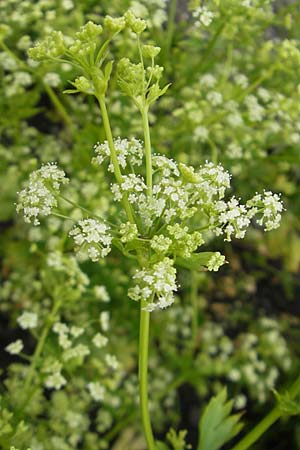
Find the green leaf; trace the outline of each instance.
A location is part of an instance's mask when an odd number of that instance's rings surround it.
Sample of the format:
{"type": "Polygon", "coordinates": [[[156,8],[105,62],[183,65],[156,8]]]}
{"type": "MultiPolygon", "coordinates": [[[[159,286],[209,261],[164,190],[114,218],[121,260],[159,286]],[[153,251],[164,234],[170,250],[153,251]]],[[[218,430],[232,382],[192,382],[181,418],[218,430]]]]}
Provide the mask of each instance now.
{"type": "Polygon", "coordinates": [[[77,90],[71,89],[66,89],[68,90],[64,90],[63,93],[64,94],[75,94],[80,92],[76,89],[77,90]]]}
{"type": "Polygon", "coordinates": [[[273,390],[273,391],[278,403],[278,406],[282,414],[283,415],[287,416],[298,415],[300,414],[300,407],[299,402],[292,400],[288,392],[284,394],[280,394],[275,390],[273,390]]]}
{"type": "Polygon", "coordinates": [[[113,66],[114,60],[113,62],[112,60],[108,62],[105,67],[104,72],[104,76],[106,81],[108,81],[110,78],[113,66]]]}
{"type": "Polygon", "coordinates": [[[200,253],[196,253],[192,254],[190,258],[184,258],[180,257],[176,258],[176,265],[178,265],[184,268],[191,270],[203,270],[204,268],[208,263],[211,258],[214,254],[214,252],[202,252],[200,253]]]}
{"type": "Polygon", "coordinates": [[[233,403],[232,401],[227,401],[227,391],[225,387],[219,394],[211,399],[204,411],[199,423],[199,427],[200,441],[197,450],[218,450],[228,441],[239,433],[243,425],[239,423],[240,418],[240,414],[230,415],[233,403]]]}
{"type": "Polygon", "coordinates": [[[170,83],[166,85],[160,90],[160,92],[159,96],[161,96],[165,94],[168,89],[171,85],[171,83],[170,83]]]}

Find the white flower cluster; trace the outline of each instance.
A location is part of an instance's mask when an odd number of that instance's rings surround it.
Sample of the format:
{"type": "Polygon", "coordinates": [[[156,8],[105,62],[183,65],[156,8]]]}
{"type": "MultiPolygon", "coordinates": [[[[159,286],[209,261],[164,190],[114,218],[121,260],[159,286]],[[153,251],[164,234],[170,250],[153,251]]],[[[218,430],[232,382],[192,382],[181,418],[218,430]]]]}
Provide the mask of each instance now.
{"type": "Polygon", "coordinates": [[[84,259],[89,258],[95,262],[104,257],[111,251],[112,236],[109,232],[110,228],[106,223],[93,219],[84,219],[79,221],[77,225],[68,234],[72,236],[78,249],[78,253],[79,257],[84,259]]]}
{"type": "Polygon", "coordinates": [[[207,264],[207,267],[209,271],[218,271],[221,265],[222,266],[225,262],[225,256],[223,255],[219,252],[215,252],[211,257],[207,264]]]}
{"type": "Polygon", "coordinates": [[[61,373],[62,368],[62,364],[59,361],[55,360],[50,363],[51,364],[47,363],[47,364],[43,371],[47,373],[47,377],[45,379],[44,384],[46,388],[51,389],[59,390],[60,389],[64,386],[66,385],[67,381],[61,373]]]}
{"type": "Polygon", "coordinates": [[[108,292],[105,286],[103,285],[97,285],[93,287],[93,292],[96,298],[102,302],[106,303],[110,302],[110,297],[108,292]]]}
{"type": "Polygon", "coordinates": [[[91,382],[87,384],[87,387],[92,398],[96,401],[103,401],[105,396],[106,390],[104,386],[103,386],[98,382],[91,382]]]}
{"type": "Polygon", "coordinates": [[[108,338],[102,334],[101,333],[97,333],[92,340],[93,344],[98,348],[102,348],[106,346],[108,342],[108,338]]]}
{"type": "MultiPolygon", "coordinates": [[[[142,142],[134,138],[129,139],[122,139],[119,137],[114,140],[114,145],[116,152],[119,165],[124,169],[128,166],[140,166],[142,162],[143,154],[143,147],[142,142]]],[[[103,141],[105,142],[101,144],[99,142],[94,146],[94,150],[97,155],[92,161],[94,164],[101,165],[106,159],[110,158],[110,151],[109,146],[107,141],[103,141]]],[[[114,172],[114,168],[111,160],[108,169],[109,171],[114,172]]]]}
{"type": "Polygon", "coordinates": [[[30,174],[28,186],[18,193],[17,212],[23,211],[25,223],[26,222],[30,223],[32,221],[34,225],[39,225],[40,223],[38,216],[42,216],[42,217],[50,215],[53,208],[57,206],[57,200],[56,198],[61,184],[65,184],[69,181],[66,177],[64,171],[57,167],[56,163],[49,163],[42,166],[39,170],[35,171],[30,174]]]}
{"type": "Polygon", "coordinates": [[[165,177],[169,177],[172,174],[179,176],[179,172],[177,163],[173,160],[166,157],[162,155],[156,154],[154,154],[152,158],[152,166],[155,170],[159,170],[163,173],[161,174],[165,177]]]}
{"type": "Polygon", "coordinates": [[[227,202],[221,201],[215,202],[209,212],[211,226],[216,235],[226,234],[225,240],[230,241],[232,236],[234,236],[239,239],[244,238],[246,232],[252,218],[256,215],[261,215],[261,219],[256,219],[257,223],[265,226],[265,232],[279,227],[281,218],[281,213],[284,208],[280,196],[269,191],[268,191],[263,194],[257,194],[251,199],[247,201],[246,205],[241,205],[237,199],[233,197],[227,202]]]}
{"type": "Polygon", "coordinates": [[[12,355],[17,355],[22,351],[24,346],[22,340],[19,339],[11,343],[7,346],[6,346],[5,350],[12,355]]]}
{"type": "Polygon", "coordinates": [[[130,288],[128,294],[130,298],[137,301],[144,300],[148,302],[145,310],[150,312],[159,308],[163,309],[171,305],[174,301],[174,292],[177,291],[176,276],[176,270],[173,266],[173,260],[166,257],[163,260],[155,264],[151,267],[137,272],[133,277],[137,282],[136,287],[130,288]]]}
{"type": "Polygon", "coordinates": [[[278,194],[274,194],[269,191],[264,191],[264,194],[257,194],[251,199],[247,202],[247,206],[252,207],[252,210],[259,214],[261,212],[262,216],[257,222],[260,226],[265,226],[265,231],[269,231],[275,229],[279,227],[281,218],[281,213],[284,209],[283,204],[278,194]]]}
{"type": "MultiPolygon", "coordinates": [[[[174,219],[185,220],[192,217],[198,212],[208,219],[208,225],[211,231],[217,235],[225,234],[225,240],[230,241],[232,237],[243,238],[250,223],[255,214],[261,214],[260,225],[265,224],[265,231],[278,227],[283,207],[278,195],[266,191],[263,196],[258,194],[244,205],[240,204],[239,200],[234,197],[228,200],[223,200],[227,189],[229,189],[231,176],[222,166],[207,162],[196,171],[193,167],[180,164],[164,156],[154,155],[153,159],[154,177],[153,192],[152,196],[147,195],[147,187],[143,177],[135,174],[124,176],[121,184],[112,184],[112,191],[116,201],[120,201],[125,193],[146,230],[156,224],[171,224],[174,219]]],[[[184,246],[189,254],[197,248],[203,242],[200,235],[190,235],[186,229],[184,246]]],[[[151,246],[158,253],[166,253],[172,244],[165,238],[158,235],[153,238],[151,246]]],[[[124,233],[123,241],[134,237],[136,230],[130,230],[129,237],[127,231],[128,225],[121,228],[124,233]]],[[[179,231],[184,231],[178,223],[179,231]]]]}
{"type": "Polygon", "coordinates": [[[200,26],[203,25],[206,27],[208,27],[211,23],[213,19],[215,16],[216,15],[205,6],[199,6],[198,8],[193,11],[193,17],[197,18],[199,20],[196,22],[196,26],[200,26]]]}
{"type": "Polygon", "coordinates": [[[122,197],[124,192],[128,194],[128,200],[133,204],[138,204],[140,198],[140,194],[146,191],[147,187],[142,177],[134,174],[130,174],[123,176],[123,181],[121,185],[116,183],[112,184],[112,188],[111,189],[113,194],[116,201],[121,201],[122,197]]]}
{"type": "Polygon", "coordinates": [[[65,323],[57,322],[56,322],[53,327],[53,332],[54,332],[59,335],[58,336],[58,342],[60,346],[64,349],[69,349],[72,345],[72,339],[76,339],[84,333],[84,329],[80,327],[72,326],[70,329],[65,323]]]}
{"type": "Polygon", "coordinates": [[[231,241],[232,235],[239,239],[244,238],[245,234],[250,223],[250,219],[252,215],[247,209],[245,205],[240,205],[238,200],[233,196],[228,202],[220,201],[214,204],[216,216],[215,215],[214,230],[217,235],[224,234],[226,235],[225,241],[231,241]]]}
{"type": "Polygon", "coordinates": [[[37,314],[25,311],[17,320],[17,321],[22,329],[32,329],[37,327],[37,318],[38,320],[37,314]]]}

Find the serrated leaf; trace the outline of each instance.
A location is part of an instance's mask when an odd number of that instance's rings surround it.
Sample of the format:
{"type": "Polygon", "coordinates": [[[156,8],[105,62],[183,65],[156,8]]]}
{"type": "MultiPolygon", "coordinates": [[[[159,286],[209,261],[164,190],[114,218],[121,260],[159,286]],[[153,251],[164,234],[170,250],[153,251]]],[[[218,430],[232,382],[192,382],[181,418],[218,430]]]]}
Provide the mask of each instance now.
{"type": "Polygon", "coordinates": [[[200,253],[196,253],[192,254],[190,258],[186,258],[178,257],[176,259],[176,265],[178,265],[184,268],[191,270],[203,270],[203,269],[208,263],[211,258],[214,254],[214,252],[202,252],[200,253]]]}
{"type": "Polygon", "coordinates": [[[197,450],[218,450],[227,442],[239,433],[243,425],[239,423],[240,418],[240,414],[229,415],[231,414],[233,402],[231,401],[227,401],[227,391],[225,387],[219,394],[211,399],[204,411],[199,423],[199,427],[200,441],[197,450]]]}

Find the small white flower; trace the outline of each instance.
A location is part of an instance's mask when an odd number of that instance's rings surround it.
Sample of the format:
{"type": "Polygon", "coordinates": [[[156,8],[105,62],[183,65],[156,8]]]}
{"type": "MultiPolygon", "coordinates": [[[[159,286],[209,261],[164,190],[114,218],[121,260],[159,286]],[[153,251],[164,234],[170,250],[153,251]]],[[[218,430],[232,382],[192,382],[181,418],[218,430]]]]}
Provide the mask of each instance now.
{"type": "Polygon", "coordinates": [[[108,331],[109,329],[110,313],[107,311],[102,311],[100,315],[100,324],[103,331],[108,331]]]}
{"type": "Polygon", "coordinates": [[[162,261],[158,262],[148,269],[144,269],[136,273],[133,278],[137,280],[137,285],[134,287],[129,289],[128,293],[129,297],[136,301],[141,300],[147,300],[148,302],[145,310],[151,312],[156,309],[163,309],[171,305],[174,301],[174,293],[177,289],[176,278],[176,270],[173,266],[173,261],[169,258],[165,257],[162,261]],[[156,301],[152,300],[156,299],[156,301]]]}
{"type": "Polygon", "coordinates": [[[88,257],[95,262],[104,257],[111,251],[111,245],[112,237],[109,232],[110,228],[107,224],[98,220],[92,219],[84,219],[79,221],[77,225],[69,232],[69,235],[73,237],[75,243],[78,247],[78,254],[83,257],[88,257]]]}
{"type": "Polygon", "coordinates": [[[15,355],[19,354],[22,350],[24,346],[22,340],[19,339],[6,346],[5,350],[9,353],[13,355],[15,355]]]}
{"type": "Polygon", "coordinates": [[[49,163],[44,165],[38,170],[30,174],[28,186],[18,193],[18,201],[16,209],[18,213],[23,210],[25,222],[33,222],[34,226],[40,224],[38,217],[40,216],[44,217],[50,215],[53,208],[57,206],[57,201],[56,197],[59,191],[61,184],[66,184],[69,180],[66,178],[63,170],[59,169],[55,163],[49,163]]]}
{"type": "Polygon", "coordinates": [[[93,344],[98,348],[102,348],[106,346],[108,342],[108,338],[102,334],[101,333],[97,333],[92,340],[93,344]]]}
{"type": "Polygon", "coordinates": [[[46,73],[43,79],[44,83],[52,87],[58,87],[61,82],[60,76],[57,73],[53,72],[50,72],[46,73]]]}
{"type": "MultiPolygon", "coordinates": [[[[119,165],[124,169],[126,168],[128,164],[132,166],[140,166],[142,162],[143,152],[143,146],[142,142],[134,138],[130,139],[122,139],[119,137],[114,140],[114,145],[119,165]]],[[[102,144],[98,143],[94,146],[94,150],[97,156],[91,161],[95,164],[100,165],[107,159],[110,158],[110,150],[107,140],[102,144]]],[[[111,161],[109,167],[109,171],[114,172],[114,167],[111,161]]]]}
{"type": "Polygon", "coordinates": [[[107,354],[105,356],[105,360],[108,366],[114,370],[118,369],[119,363],[115,355],[107,354]]]}
{"type": "Polygon", "coordinates": [[[37,314],[29,312],[24,312],[17,320],[17,321],[22,329],[32,329],[37,327],[37,318],[38,320],[37,314]]]}
{"type": "Polygon", "coordinates": [[[69,348],[64,352],[63,357],[64,361],[69,361],[70,359],[77,358],[83,359],[90,354],[90,350],[89,349],[86,345],[80,344],[72,348],[69,348]]]}
{"type": "Polygon", "coordinates": [[[63,387],[67,383],[66,379],[62,376],[60,372],[55,372],[47,377],[44,384],[49,389],[53,389],[58,390],[63,387]]]}
{"type": "Polygon", "coordinates": [[[92,398],[96,401],[103,401],[105,396],[106,391],[104,387],[98,382],[91,382],[87,384],[87,387],[89,391],[92,398]]]}
{"type": "Polygon", "coordinates": [[[215,252],[210,259],[207,264],[207,267],[209,271],[212,271],[217,272],[222,265],[225,264],[225,256],[221,255],[221,253],[219,252],[215,252]]]}
{"type": "Polygon", "coordinates": [[[194,11],[193,12],[193,16],[198,19],[198,22],[196,22],[196,26],[200,26],[201,24],[207,27],[211,24],[212,21],[215,16],[216,15],[205,6],[200,6],[194,11]]]}
{"type": "Polygon", "coordinates": [[[65,334],[69,332],[69,329],[67,325],[63,323],[59,322],[56,322],[53,326],[53,331],[58,334],[65,334]]]}
{"type": "Polygon", "coordinates": [[[110,297],[107,290],[105,286],[101,285],[103,286],[95,286],[93,290],[94,290],[94,293],[97,299],[105,303],[111,302],[110,301],[110,297]]]}
{"type": "Polygon", "coordinates": [[[245,408],[245,407],[247,403],[247,397],[245,395],[241,394],[235,398],[234,405],[236,409],[241,409],[245,408]]]}
{"type": "Polygon", "coordinates": [[[84,328],[73,326],[70,328],[70,332],[73,337],[76,338],[80,336],[84,333],[84,328]]]}

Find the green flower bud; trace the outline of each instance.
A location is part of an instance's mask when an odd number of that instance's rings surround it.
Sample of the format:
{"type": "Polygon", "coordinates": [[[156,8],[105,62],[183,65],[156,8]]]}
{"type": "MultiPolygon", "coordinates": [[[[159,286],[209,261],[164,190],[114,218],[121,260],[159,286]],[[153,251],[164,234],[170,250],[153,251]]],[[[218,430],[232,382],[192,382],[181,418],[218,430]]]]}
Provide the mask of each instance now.
{"type": "Polygon", "coordinates": [[[144,45],[142,48],[142,53],[144,57],[149,58],[154,58],[158,55],[161,50],[161,48],[157,46],[149,45],[144,45]]]}
{"type": "Polygon", "coordinates": [[[89,94],[93,94],[94,91],[93,88],[91,81],[86,78],[87,77],[81,76],[77,78],[76,78],[73,84],[78,91],[89,94]]]}
{"type": "Polygon", "coordinates": [[[37,43],[35,47],[29,49],[28,52],[29,57],[37,61],[41,61],[45,59],[57,58],[62,55],[65,51],[65,47],[63,35],[60,31],[52,31],[50,35],[46,37],[43,41],[37,43]]]}
{"type": "Polygon", "coordinates": [[[162,76],[162,74],[164,70],[164,68],[158,65],[153,66],[155,67],[147,67],[147,71],[150,77],[151,75],[153,79],[159,80],[162,76]]]}
{"type": "Polygon", "coordinates": [[[201,181],[201,177],[197,174],[195,172],[193,167],[185,165],[186,164],[180,163],[179,164],[179,169],[181,173],[183,180],[188,183],[198,183],[201,181]]]}
{"type": "Polygon", "coordinates": [[[125,243],[129,242],[137,238],[138,234],[138,230],[136,224],[132,224],[129,222],[125,223],[122,223],[120,227],[121,240],[124,244],[125,243]]]}
{"type": "Polygon", "coordinates": [[[107,29],[107,30],[113,34],[117,33],[124,29],[126,24],[125,21],[124,17],[114,18],[108,15],[107,15],[104,20],[104,25],[107,29]]]}
{"type": "Polygon", "coordinates": [[[102,33],[103,29],[101,25],[98,25],[90,21],[88,23],[81,27],[79,32],[77,32],[75,36],[80,40],[82,41],[86,41],[95,39],[96,37],[102,33]]]}
{"type": "Polygon", "coordinates": [[[125,13],[125,17],[126,23],[129,27],[134,33],[139,34],[143,32],[146,28],[147,26],[146,21],[142,19],[136,18],[132,11],[131,12],[130,10],[125,13]]]}
{"type": "Polygon", "coordinates": [[[215,252],[211,257],[209,261],[208,262],[207,267],[209,271],[218,271],[220,267],[221,266],[226,262],[225,260],[225,256],[224,256],[219,252],[215,252]]]}

